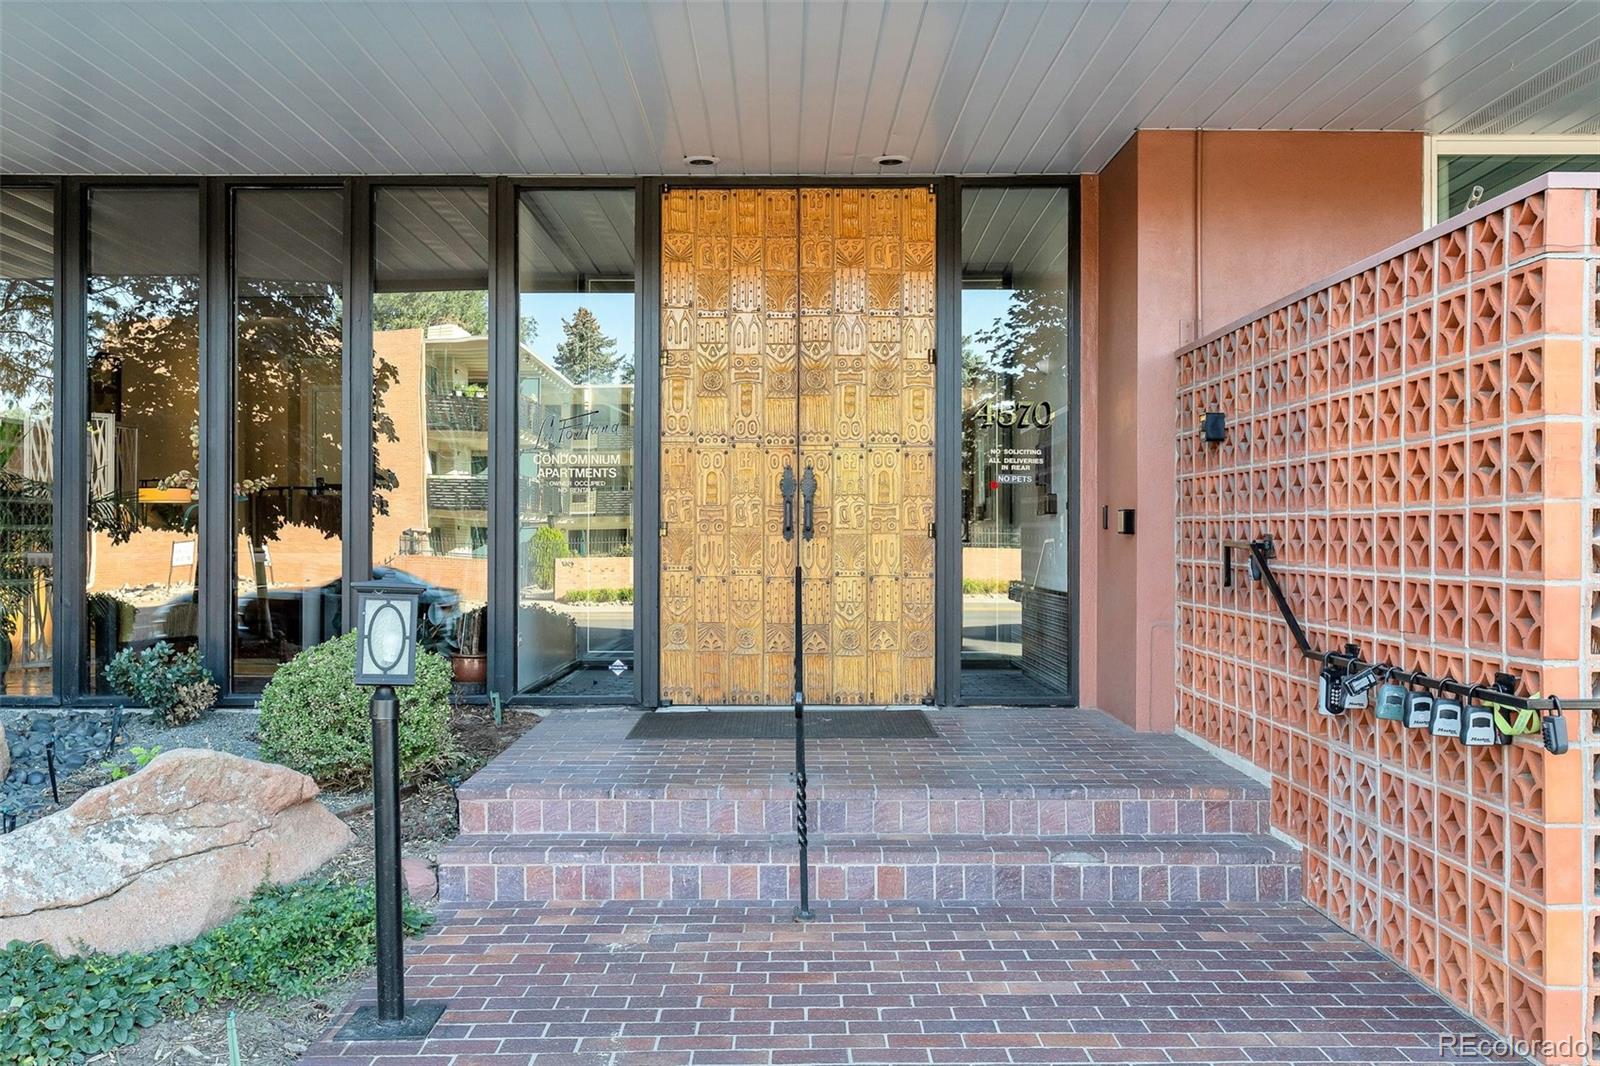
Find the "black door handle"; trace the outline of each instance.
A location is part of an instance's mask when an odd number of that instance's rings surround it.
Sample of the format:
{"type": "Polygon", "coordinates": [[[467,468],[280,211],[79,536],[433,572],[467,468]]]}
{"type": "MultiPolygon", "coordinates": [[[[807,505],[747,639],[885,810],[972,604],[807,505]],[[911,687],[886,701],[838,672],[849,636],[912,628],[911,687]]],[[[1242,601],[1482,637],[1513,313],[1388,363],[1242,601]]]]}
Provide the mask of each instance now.
{"type": "Polygon", "coordinates": [[[780,488],[783,498],[783,536],[786,541],[792,540],[794,535],[794,498],[796,483],[792,467],[786,464],[780,482],[780,488]]]}
{"type": "Polygon", "coordinates": [[[809,541],[813,539],[814,529],[814,495],[818,484],[812,468],[808,463],[801,481],[800,486],[803,497],[803,539],[809,541]]]}

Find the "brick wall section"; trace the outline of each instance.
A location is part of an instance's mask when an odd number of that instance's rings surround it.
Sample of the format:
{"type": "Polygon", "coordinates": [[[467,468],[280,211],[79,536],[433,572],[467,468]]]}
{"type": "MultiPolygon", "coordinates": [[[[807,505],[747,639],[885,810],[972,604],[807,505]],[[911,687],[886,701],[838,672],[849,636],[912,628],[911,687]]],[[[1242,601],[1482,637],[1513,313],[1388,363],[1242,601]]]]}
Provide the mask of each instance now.
{"type": "Polygon", "coordinates": [[[1595,898],[1600,852],[1600,729],[1586,716],[1567,714],[1575,751],[1549,757],[1534,739],[1476,750],[1358,712],[1329,720],[1315,711],[1315,670],[1299,658],[1263,587],[1242,578],[1232,590],[1221,586],[1220,540],[1272,534],[1284,589],[1319,648],[1356,640],[1366,655],[1456,678],[1486,680],[1502,668],[1520,676],[1524,692],[1600,693],[1600,298],[1600,228],[1595,191],[1566,176],[1541,181],[1437,228],[1178,356],[1178,726],[1251,761],[1271,775],[1273,825],[1303,844],[1306,898],[1496,1030],[1526,1039],[1593,1038],[1600,1014],[1600,912],[1595,898]],[[1228,414],[1228,442],[1207,446],[1197,429],[1207,409],[1228,414]]]}

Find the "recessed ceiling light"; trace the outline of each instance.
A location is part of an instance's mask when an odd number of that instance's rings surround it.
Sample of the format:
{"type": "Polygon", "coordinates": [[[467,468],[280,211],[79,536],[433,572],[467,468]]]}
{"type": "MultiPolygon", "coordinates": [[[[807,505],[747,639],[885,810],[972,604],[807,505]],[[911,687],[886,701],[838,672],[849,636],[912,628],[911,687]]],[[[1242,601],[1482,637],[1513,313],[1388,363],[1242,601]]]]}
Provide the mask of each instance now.
{"type": "Polygon", "coordinates": [[[684,161],[688,166],[695,167],[708,167],[715,166],[719,160],[715,155],[705,154],[691,154],[684,157],[684,161]]]}
{"type": "Polygon", "coordinates": [[[905,165],[907,161],[907,156],[891,154],[876,157],[875,162],[877,165],[885,167],[897,167],[905,165]]]}

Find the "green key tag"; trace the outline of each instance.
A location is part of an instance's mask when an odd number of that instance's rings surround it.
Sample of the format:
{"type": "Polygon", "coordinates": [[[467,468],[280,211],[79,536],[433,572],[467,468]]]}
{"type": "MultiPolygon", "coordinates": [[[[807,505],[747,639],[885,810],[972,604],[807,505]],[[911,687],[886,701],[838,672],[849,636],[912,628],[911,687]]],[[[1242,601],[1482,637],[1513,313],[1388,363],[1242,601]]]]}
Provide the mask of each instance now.
{"type": "Polygon", "coordinates": [[[1485,705],[1493,710],[1495,723],[1500,732],[1508,736],[1516,736],[1537,734],[1541,732],[1541,717],[1538,711],[1528,707],[1516,708],[1486,700],[1485,705]]]}

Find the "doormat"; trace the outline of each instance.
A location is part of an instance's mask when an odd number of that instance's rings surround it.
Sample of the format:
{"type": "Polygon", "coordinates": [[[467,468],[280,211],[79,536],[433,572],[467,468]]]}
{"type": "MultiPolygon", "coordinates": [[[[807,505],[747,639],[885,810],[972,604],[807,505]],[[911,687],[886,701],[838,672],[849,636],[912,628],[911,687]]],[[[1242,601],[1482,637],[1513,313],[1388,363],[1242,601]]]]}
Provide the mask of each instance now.
{"type": "MultiPolygon", "coordinates": [[[[635,740],[793,739],[794,719],[792,711],[764,711],[659,712],[642,714],[626,739],[635,740]]],[[[937,737],[937,732],[924,712],[915,709],[855,710],[829,710],[807,710],[805,717],[806,734],[809,739],[912,739],[937,737]]]]}

